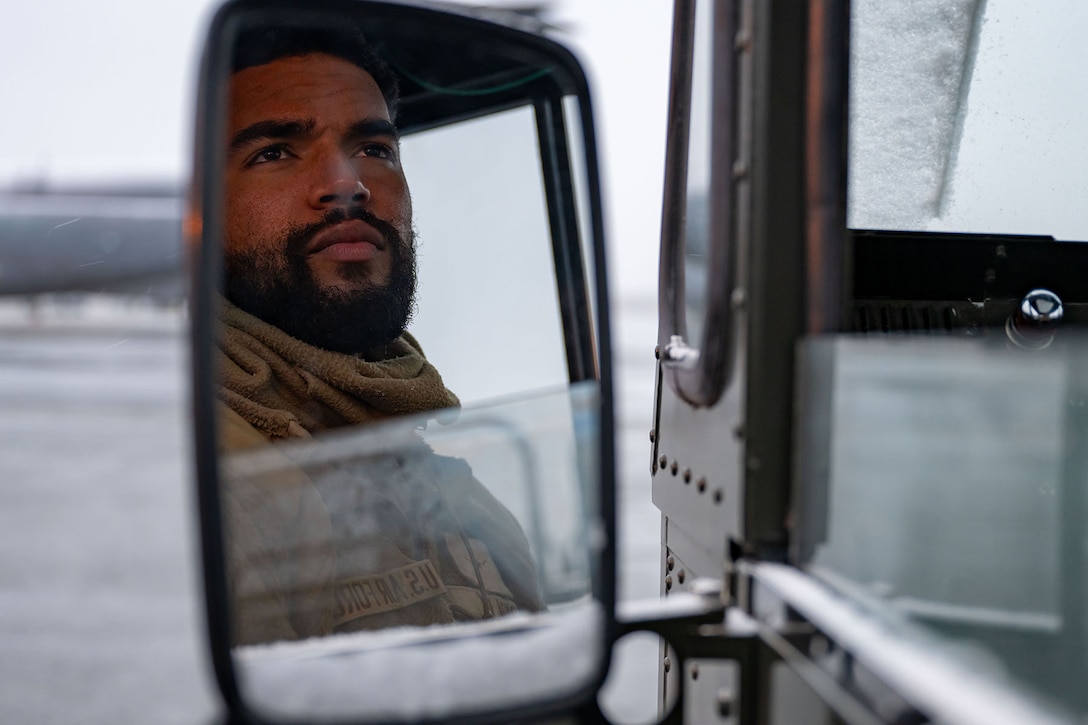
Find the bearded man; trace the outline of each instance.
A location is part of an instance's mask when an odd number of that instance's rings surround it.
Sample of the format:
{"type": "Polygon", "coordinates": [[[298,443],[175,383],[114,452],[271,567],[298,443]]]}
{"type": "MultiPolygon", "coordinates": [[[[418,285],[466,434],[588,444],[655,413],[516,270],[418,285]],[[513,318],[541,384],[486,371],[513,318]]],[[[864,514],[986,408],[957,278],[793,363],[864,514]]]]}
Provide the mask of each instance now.
{"type": "MultiPolygon", "coordinates": [[[[356,33],[281,29],[243,31],[238,41],[230,87],[226,173],[225,281],[220,346],[221,446],[226,453],[309,438],[324,431],[459,405],[406,327],[412,313],[416,279],[412,207],[395,122],[398,94],[396,77],[356,33]]],[[[275,474],[253,478],[225,471],[224,501],[236,644],[245,644],[407,624],[421,625],[486,618],[518,610],[538,611],[543,606],[527,541],[515,518],[472,476],[465,462],[435,455],[421,442],[414,449],[374,461],[310,470],[291,460],[275,474]]]]}

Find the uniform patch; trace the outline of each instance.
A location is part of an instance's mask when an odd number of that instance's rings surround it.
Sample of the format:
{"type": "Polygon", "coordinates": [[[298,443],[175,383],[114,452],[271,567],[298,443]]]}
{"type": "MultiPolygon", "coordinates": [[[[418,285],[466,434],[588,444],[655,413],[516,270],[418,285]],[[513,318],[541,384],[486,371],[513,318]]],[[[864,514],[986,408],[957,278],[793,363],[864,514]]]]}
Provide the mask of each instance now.
{"type": "Polygon", "coordinates": [[[461,618],[476,620],[505,616],[518,610],[517,605],[512,599],[489,592],[486,594],[489,611],[485,608],[483,600],[485,594],[478,589],[471,587],[450,585],[449,590],[450,600],[455,612],[455,618],[458,617],[457,611],[463,613],[461,618]]]}
{"type": "Polygon", "coordinates": [[[432,562],[428,560],[422,560],[384,572],[340,582],[336,585],[337,614],[335,622],[337,626],[361,617],[398,609],[445,594],[447,590],[432,562]]]}

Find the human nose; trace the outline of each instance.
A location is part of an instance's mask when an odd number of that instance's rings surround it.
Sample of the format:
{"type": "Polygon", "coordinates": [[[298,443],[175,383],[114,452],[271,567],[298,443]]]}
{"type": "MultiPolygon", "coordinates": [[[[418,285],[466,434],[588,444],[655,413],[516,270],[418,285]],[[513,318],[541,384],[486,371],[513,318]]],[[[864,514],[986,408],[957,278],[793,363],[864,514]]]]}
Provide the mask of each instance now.
{"type": "Polygon", "coordinates": [[[342,206],[365,203],[369,198],[369,191],[351,162],[344,154],[335,153],[317,161],[314,181],[311,188],[310,203],[315,209],[323,209],[333,206],[342,206]]]}

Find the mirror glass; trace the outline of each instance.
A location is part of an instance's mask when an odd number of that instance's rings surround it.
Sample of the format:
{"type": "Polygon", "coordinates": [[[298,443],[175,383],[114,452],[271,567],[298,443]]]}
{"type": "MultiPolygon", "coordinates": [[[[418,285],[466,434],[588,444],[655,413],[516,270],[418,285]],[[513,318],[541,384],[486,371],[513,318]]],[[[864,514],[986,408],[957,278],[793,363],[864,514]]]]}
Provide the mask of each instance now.
{"type": "Polygon", "coordinates": [[[594,549],[599,543],[595,509],[597,408],[596,385],[581,383],[558,392],[450,413],[454,420],[415,415],[367,428],[349,428],[312,439],[232,454],[224,464],[224,511],[230,531],[236,661],[242,694],[260,714],[297,718],[366,716],[372,720],[412,719],[513,706],[574,692],[595,676],[602,653],[597,645],[604,612],[593,595],[594,549]]]}
{"type": "Polygon", "coordinates": [[[230,650],[241,700],[263,719],[398,721],[460,716],[590,697],[606,660],[605,630],[612,587],[608,547],[600,431],[606,416],[597,375],[597,336],[587,259],[592,257],[586,214],[587,138],[579,137],[585,93],[580,68],[544,40],[458,16],[355,2],[310,11],[226,9],[214,21],[204,77],[204,248],[223,252],[213,364],[230,650]]]}

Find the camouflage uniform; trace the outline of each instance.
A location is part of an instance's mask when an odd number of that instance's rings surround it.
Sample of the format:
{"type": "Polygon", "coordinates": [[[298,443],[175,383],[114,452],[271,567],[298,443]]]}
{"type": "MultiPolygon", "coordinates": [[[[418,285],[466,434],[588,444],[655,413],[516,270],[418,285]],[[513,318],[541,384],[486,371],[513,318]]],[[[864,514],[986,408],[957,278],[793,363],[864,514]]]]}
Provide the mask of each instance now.
{"type": "Polygon", "coordinates": [[[274,441],[306,440],[321,430],[368,423],[417,409],[426,410],[457,404],[409,335],[396,343],[397,358],[390,363],[371,363],[306,345],[225,303],[220,427],[221,448],[224,454],[222,495],[235,644],[250,644],[404,625],[424,625],[491,618],[517,610],[536,611],[544,608],[527,539],[513,515],[477,481],[464,461],[434,454],[418,437],[388,454],[313,466],[305,461],[305,446],[269,446],[274,441]],[[228,454],[252,450],[265,461],[257,474],[228,454]],[[367,375],[373,375],[380,393],[367,397],[367,375]],[[320,406],[303,396],[306,390],[320,390],[320,406]],[[395,399],[397,410],[381,410],[380,403],[395,399]]]}
{"type": "MultiPolygon", "coordinates": [[[[256,475],[239,474],[228,460],[224,468],[223,499],[236,644],[248,644],[402,625],[424,625],[491,618],[518,610],[539,611],[543,606],[527,541],[515,518],[474,478],[466,462],[435,454],[420,441],[418,447],[344,464],[309,466],[291,459],[289,449],[260,451],[262,455],[283,456],[282,466],[256,475]]],[[[230,410],[223,412],[225,439],[261,436],[230,410]]]]}

